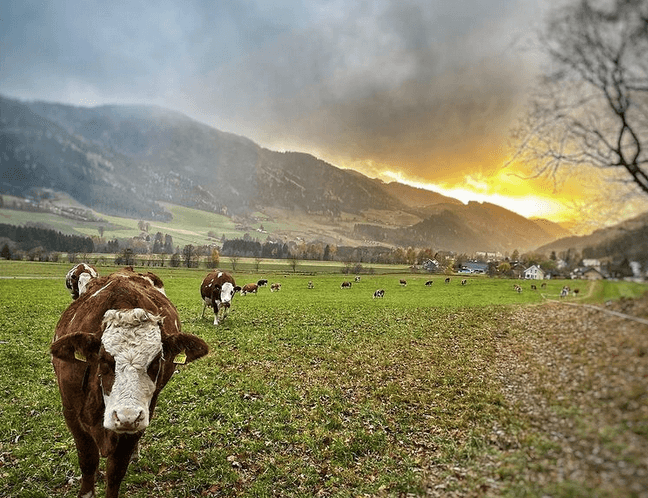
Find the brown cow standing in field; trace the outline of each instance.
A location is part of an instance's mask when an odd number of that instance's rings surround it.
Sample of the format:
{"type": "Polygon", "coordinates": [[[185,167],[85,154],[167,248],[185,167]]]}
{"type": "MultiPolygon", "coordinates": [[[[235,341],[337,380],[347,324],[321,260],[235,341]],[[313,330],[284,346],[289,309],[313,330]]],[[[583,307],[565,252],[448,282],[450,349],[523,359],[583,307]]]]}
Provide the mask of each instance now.
{"type": "Polygon", "coordinates": [[[66,276],[66,286],[70,292],[73,299],[77,299],[84,291],[90,280],[99,276],[95,268],[87,263],[80,263],[69,270],[66,276]]]}
{"type": "Polygon", "coordinates": [[[254,283],[248,283],[243,286],[240,292],[242,296],[248,294],[248,293],[252,293],[256,294],[258,289],[258,285],[254,283]]]}
{"type": "Polygon", "coordinates": [[[130,269],[125,269],[108,276],[93,278],[82,293],[63,313],[57,325],[51,349],[53,365],[59,386],[66,423],[74,438],[82,474],[79,497],[93,497],[100,457],[106,457],[106,498],[116,498],[131,457],[153,414],[160,392],[172,376],[178,363],[190,362],[208,354],[208,346],[201,338],[181,332],[177,310],[159,287],[153,284],[151,276],[137,274],[130,269]]]}
{"type": "Polygon", "coordinates": [[[209,273],[203,280],[201,287],[201,295],[204,305],[201,317],[204,317],[204,311],[207,306],[212,307],[214,311],[214,326],[225,320],[229,311],[231,305],[231,301],[236,292],[241,291],[241,286],[236,286],[234,278],[228,273],[220,270],[216,270],[209,273]],[[219,321],[219,312],[221,316],[219,321]]]}

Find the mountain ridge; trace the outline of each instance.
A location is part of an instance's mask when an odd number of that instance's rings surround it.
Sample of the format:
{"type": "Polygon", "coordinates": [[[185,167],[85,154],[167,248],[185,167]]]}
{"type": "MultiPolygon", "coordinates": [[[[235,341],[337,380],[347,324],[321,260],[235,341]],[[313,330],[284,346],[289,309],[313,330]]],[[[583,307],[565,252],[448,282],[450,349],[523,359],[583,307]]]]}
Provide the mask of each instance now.
{"type": "Polygon", "coordinates": [[[314,219],[324,217],[331,223],[338,223],[348,215],[357,219],[357,245],[364,243],[372,225],[380,227],[384,236],[373,241],[390,244],[408,244],[462,252],[481,250],[490,252],[525,251],[553,241],[556,237],[536,223],[501,207],[485,203],[464,203],[437,193],[393,182],[388,183],[337,167],[306,153],[274,151],[261,147],[248,138],[218,130],[174,111],[150,106],[104,106],[89,108],[42,102],[23,103],[0,96],[0,158],[3,164],[0,187],[4,192],[22,195],[36,188],[51,188],[65,192],[81,203],[106,214],[120,214],[147,219],[168,219],[169,214],[161,203],[168,202],[218,213],[247,217],[265,209],[276,208],[285,212],[296,211],[314,219]],[[399,226],[397,221],[406,218],[409,226],[399,226]]]}

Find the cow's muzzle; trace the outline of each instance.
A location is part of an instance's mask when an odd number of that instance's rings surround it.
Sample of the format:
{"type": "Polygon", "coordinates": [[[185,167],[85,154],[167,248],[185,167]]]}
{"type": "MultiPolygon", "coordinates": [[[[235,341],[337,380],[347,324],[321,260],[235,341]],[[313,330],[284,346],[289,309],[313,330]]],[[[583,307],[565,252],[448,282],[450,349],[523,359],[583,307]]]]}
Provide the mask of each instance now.
{"type": "Polygon", "coordinates": [[[144,430],[148,425],[147,418],[143,410],[123,409],[121,410],[114,410],[111,416],[111,430],[112,430],[118,433],[135,433],[144,430]]]}

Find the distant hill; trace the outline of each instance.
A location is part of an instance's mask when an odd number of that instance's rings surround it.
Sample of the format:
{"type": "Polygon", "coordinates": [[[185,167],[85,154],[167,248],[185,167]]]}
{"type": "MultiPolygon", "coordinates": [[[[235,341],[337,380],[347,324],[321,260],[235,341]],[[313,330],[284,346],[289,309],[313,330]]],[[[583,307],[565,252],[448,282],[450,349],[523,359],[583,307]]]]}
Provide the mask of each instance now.
{"type": "Polygon", "coordinates": [[[583,257],[605,259],[613,261],[619,261],[625,258],[642,262],[648,264],[648,211],[638,216],[620,223],[614,226],[600,229],[587,236],[572,236],[559,239],[538,248],[538,252],[547,254],[553,251],[559,254],[570,249],[580,252],[583,257]]]}
{"type": "Polygon", "coordinates": [[[537,224],[541,229],[550,235],[555,238],[560,238],[572,236],[572,234],[569,229],[566,228],[560,224],[545,219],[539,218],[531,218],[530,220],[537,224]]]}
{"type": "Polygon", "coordinates": [[[414,208],[420,208],[432,205],[447,203],[448,204],[463,204],[461,201],[429,190],[414,187],[396,182],[385,183],[379,180],[374,180],[390,195],[395,197],[408,206],[414,208]]]}
{"type": "Polygon", "coordinates": [[[266,211],[307,220],[310,230],[292,234],[304,238],[318,237],[358,244],[374,242],[396,245],[412,245],[463,252],[528,250],[556,239],[555,227],[536,223],[495,205],[475,203],[464,204],[455,199],[394,182],[388,183],[369,178],[357,172],[338,168],[309,154],[291,152],[281,153],[262,148],[247,138],[220,131],[175,112],[152,106],[107,106],[84,108],[44,102],[25,103],[0,97],[0,192],[26,197],[38,189],[50,189],[66,193],[80,203],[102,213],[154,220],[166,220],[172,215],[163,206],[163,202],[249,219],[266,211]],[[367,238],[371,232],[380,236],[367,238]]]}

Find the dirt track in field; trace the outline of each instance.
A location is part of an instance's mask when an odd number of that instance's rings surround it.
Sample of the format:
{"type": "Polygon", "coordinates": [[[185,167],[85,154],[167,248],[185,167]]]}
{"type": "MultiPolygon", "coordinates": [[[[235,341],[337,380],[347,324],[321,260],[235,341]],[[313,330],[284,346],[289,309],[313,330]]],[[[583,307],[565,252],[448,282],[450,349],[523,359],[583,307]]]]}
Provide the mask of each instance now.
{"type": "MultiPolygon", "coordinates": [[[[516,407],[528,422],[528,428],[502,444],[505,449],[518,457],[522,453],[527,464],[519,477],[543,490],[555,490],[559,496],[568,496],[567,489],[578,490],[574,496],[648,497],[648,325],[586,306],[574,306],[558,302],[551,302],[538,306],[522,308],[514,312],[511,321],[500,325],[501,338],[498,369],[507,402],[516,407]],[[541,439],[546,444],[534,446],[528,442],[541,439]]],[[[648,320],[648,294],[638,299],[624,299],[600,306],[605,309],[648,320]]]]}

